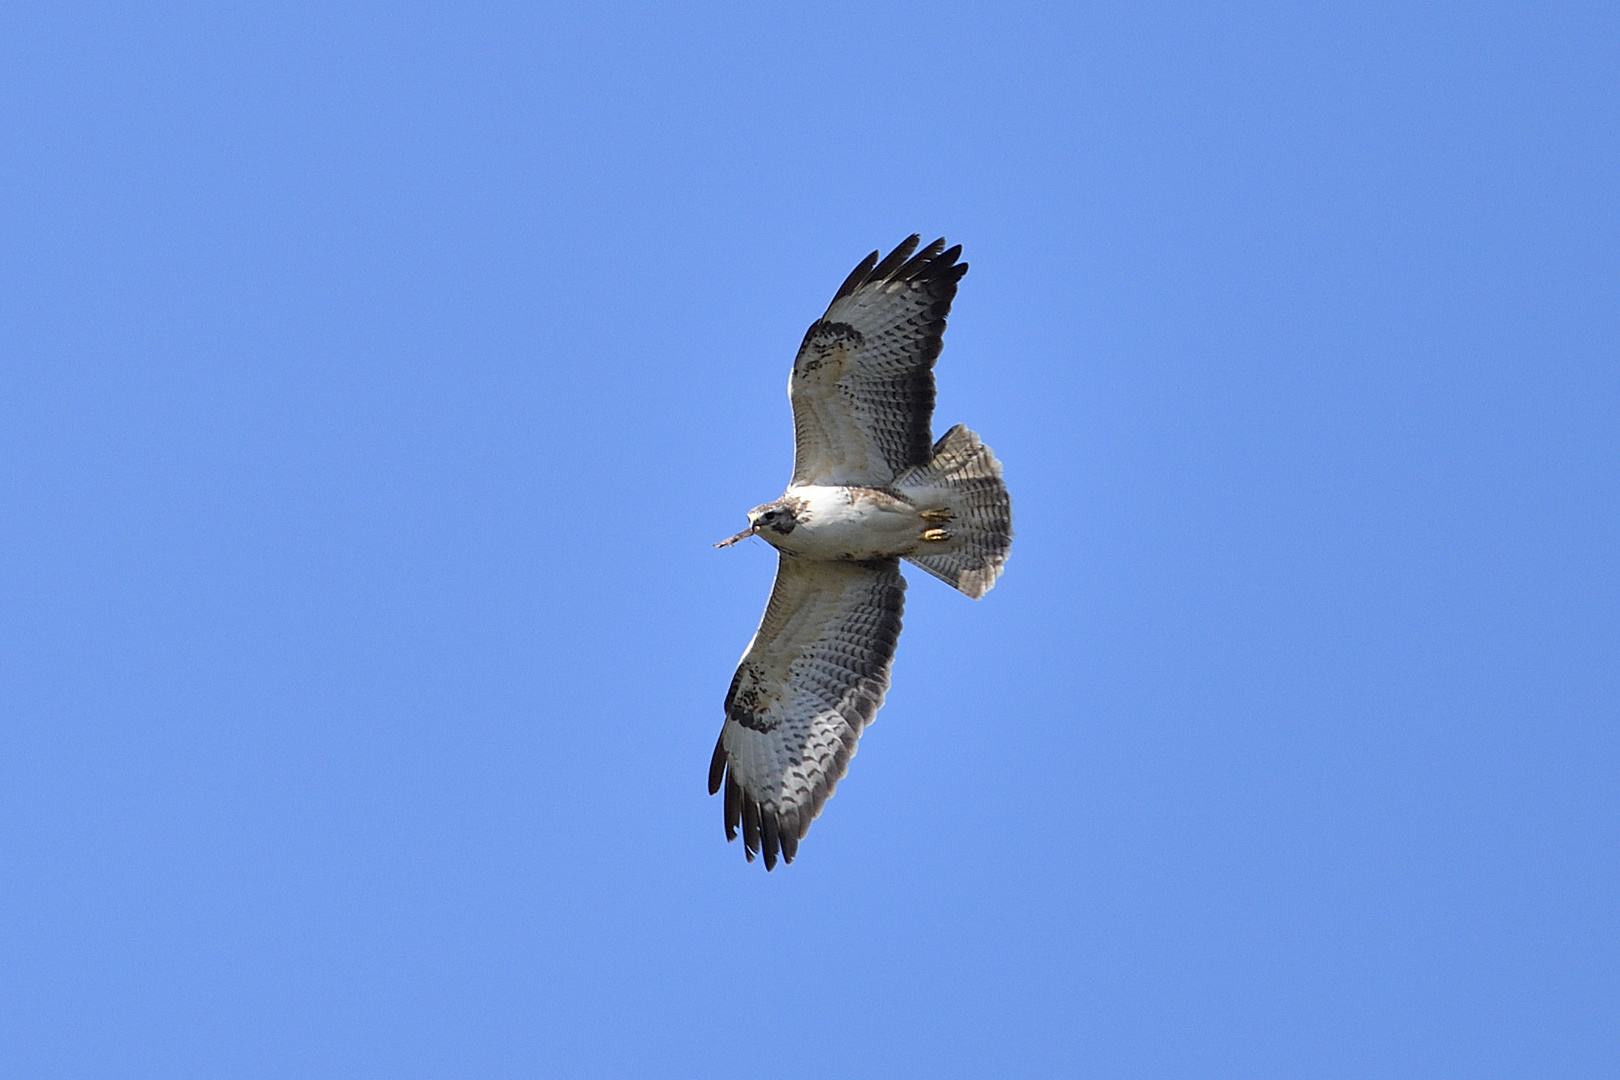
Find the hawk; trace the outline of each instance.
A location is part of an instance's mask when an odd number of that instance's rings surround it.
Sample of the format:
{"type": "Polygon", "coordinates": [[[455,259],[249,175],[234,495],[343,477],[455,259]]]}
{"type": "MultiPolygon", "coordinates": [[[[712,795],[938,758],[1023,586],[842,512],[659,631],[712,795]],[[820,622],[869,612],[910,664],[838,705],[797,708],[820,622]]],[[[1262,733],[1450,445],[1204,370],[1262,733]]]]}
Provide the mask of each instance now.
{"type": "Polygon", "coordinates": [[[748,512],[748,527],[716,547],[759,535],[780,553],[775,583],[760,625],[741,660],[724,702],[725,720],[710,766],[709,794],[724,790],[723,815],[728,842],[741,830],[746,860],[761,852],[767,869],[794,859],[800,841],[847,769],[859,737],[883,702],[899,632],[906,582],[898,568],[903,558],[975,599],[989,590],[1002,570],[1012,540],[1010,502],[997,459],[972,431],[959,424],[933,442],[934,365],[953,298],[968,267],[942,239],[920,248],[914,234],[883,258],[875,250],[845,279],[824,315],[808,328],[788,381],[795,429],[794,469],[785,494],[748,512]]]}

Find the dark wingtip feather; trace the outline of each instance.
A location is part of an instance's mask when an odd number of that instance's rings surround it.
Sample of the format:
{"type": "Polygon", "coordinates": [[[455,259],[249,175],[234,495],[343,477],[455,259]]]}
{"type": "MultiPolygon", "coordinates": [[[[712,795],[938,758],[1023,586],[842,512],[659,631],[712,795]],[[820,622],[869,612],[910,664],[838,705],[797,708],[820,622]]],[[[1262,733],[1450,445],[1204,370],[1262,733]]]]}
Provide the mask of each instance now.
{"type": "Polygon", "coordinates": [[[708,793],[712,796],[718,792],[725,775],[727,762],[723,742],[723,732],[721,737],[717,742],[711,761],[708,777],[708,793]]]}
{"type": "Polygon", "coordinates": [[[736,839],[741,819],[741,807],[743,795],[740,785],[734,776],[727,775],[723,812],[726,835],[728,842],[736,839]]]}
{"type": "Polygon", "coordinates": [[[894,280],[913,280],[924,275],[934,263],[944,247],[944,238],[939,238],[919,250],[909,261],[888,276],[894,280]]]}
{"type": "Polygon", "coordinates": [[[773,811],[765,810],[761,813],[762,851],[767,871],[774,869],[780,849],[777,815],[773,811]]]}
{"type": "Polygon", "coordinates": [[[834,301],[853,294],[868,278],[878,261],[880,251],[874,250],[859,263],[850,273],[834,295],[834,301]]]}
{"type": "Polygon", "coordinates": [[[855,267],[835,293],[834,301],[850,296],[869,283],[888,281],[920,281],[941,280],[953,284],[966,273],[967,263],[956,263],[963,249],[960,244],[946,250],[943,236],[918,250],[921,235],[913,233],[879,260],[877,251],[873,251],[855,267]]]}
{"type": "Polygon", "coordinates": [[[913,233],[898,245],[874,267],[869,275],[867,280],[885,280],[904,264],[916,248],[920,240],[920,234],[913,233]]]}

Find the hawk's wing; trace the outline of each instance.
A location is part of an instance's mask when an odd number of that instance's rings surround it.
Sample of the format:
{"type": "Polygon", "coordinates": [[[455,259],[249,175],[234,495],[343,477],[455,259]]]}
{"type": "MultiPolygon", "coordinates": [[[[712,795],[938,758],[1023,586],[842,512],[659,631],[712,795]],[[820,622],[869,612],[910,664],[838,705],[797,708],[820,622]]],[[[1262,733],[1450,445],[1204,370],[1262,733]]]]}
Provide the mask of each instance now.
{"type": "Polygon", "coordinates": [[[773,590],[760,626],[743,657],[725,701],[726,718],[708,775],[711,795],[725,787],[724,812],[727,839],[734,839],[741,825],[748,861],[761,849],[768,869],[775,865],[778,854],[791,863],[798,844],[847,769],[861,731],[880,707],[889,683],[890,666],[900,629],[905,583],[894,558],[867,563],[803,561],[782,554],[773,590]]]}
{"type": "Polygon", "coordinates": [[[967,264],[958,262],[960,245],[945,251],[943,238],[915,252],[919,238],[914,234],[880,261],[875,251],[859,264],[838,291],[824,316],[809,328],[795,361],[789,387],[795,422],[794,484],[885,486],[902,470],[929,461],[935,388],[932,367],[940,352],[949,308],[967,264]]]}

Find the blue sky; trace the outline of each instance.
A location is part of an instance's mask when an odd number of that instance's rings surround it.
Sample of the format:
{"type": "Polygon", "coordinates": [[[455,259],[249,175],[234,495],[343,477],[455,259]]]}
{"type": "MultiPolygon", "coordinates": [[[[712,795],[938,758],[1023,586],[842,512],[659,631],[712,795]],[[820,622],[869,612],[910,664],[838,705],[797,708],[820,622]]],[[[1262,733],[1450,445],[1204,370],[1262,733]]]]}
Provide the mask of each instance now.
{"type": "Polygon", "coordinates": [[[786,14],[756,5],[61,5],[0,11],[0,1059],[16,1077],[688,1077],[763,1070],[776,1077],[1612,1077],[1620,1064],[1615,913],[1620,694],[1620,221],[1619,18],[1611,4],[823,5],[786,14]],[[936,430],[967,421],[1005,462],[1019,536],[1001,584],[978,604],[914,571],[892,692],[846,780],[788,868],[745,864],[703,786],[726,683],[764,603],[775,561],[762,543],[711,549],[784,484],[792,456],[785,380],[793,348],[856,260],[915,231],[963,243],[970,263],[945,339],[936,430]]]}

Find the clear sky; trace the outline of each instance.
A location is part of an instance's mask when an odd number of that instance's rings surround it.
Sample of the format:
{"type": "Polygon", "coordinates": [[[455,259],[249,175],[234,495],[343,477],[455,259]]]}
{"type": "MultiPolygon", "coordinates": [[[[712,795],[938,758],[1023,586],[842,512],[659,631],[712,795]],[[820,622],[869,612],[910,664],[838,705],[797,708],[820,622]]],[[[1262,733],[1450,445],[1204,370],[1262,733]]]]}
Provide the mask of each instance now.
{"type": "Polygon", "coordinates": [[[23,1078],[685,1077],[1552,1078],[1620,1076],[1617,784],[1620,768],[1620,9],[1611,3],[1437,4],[688,4],[61,4],[0,10],[0,1073],[23,1078]],[[801,334],[857,259],[914,231],[964,244],[967,273],[945,338],[936,429],[967,421],[1005,462],[1018,536],[1001,584],[977,603],[914,571],[890,699],[792,867],[746,865],[704,783],[728,679],[765,603],[775,559],[762,542],[711,549],[785,484],[792,454],[785,376],[801,334]]]}

